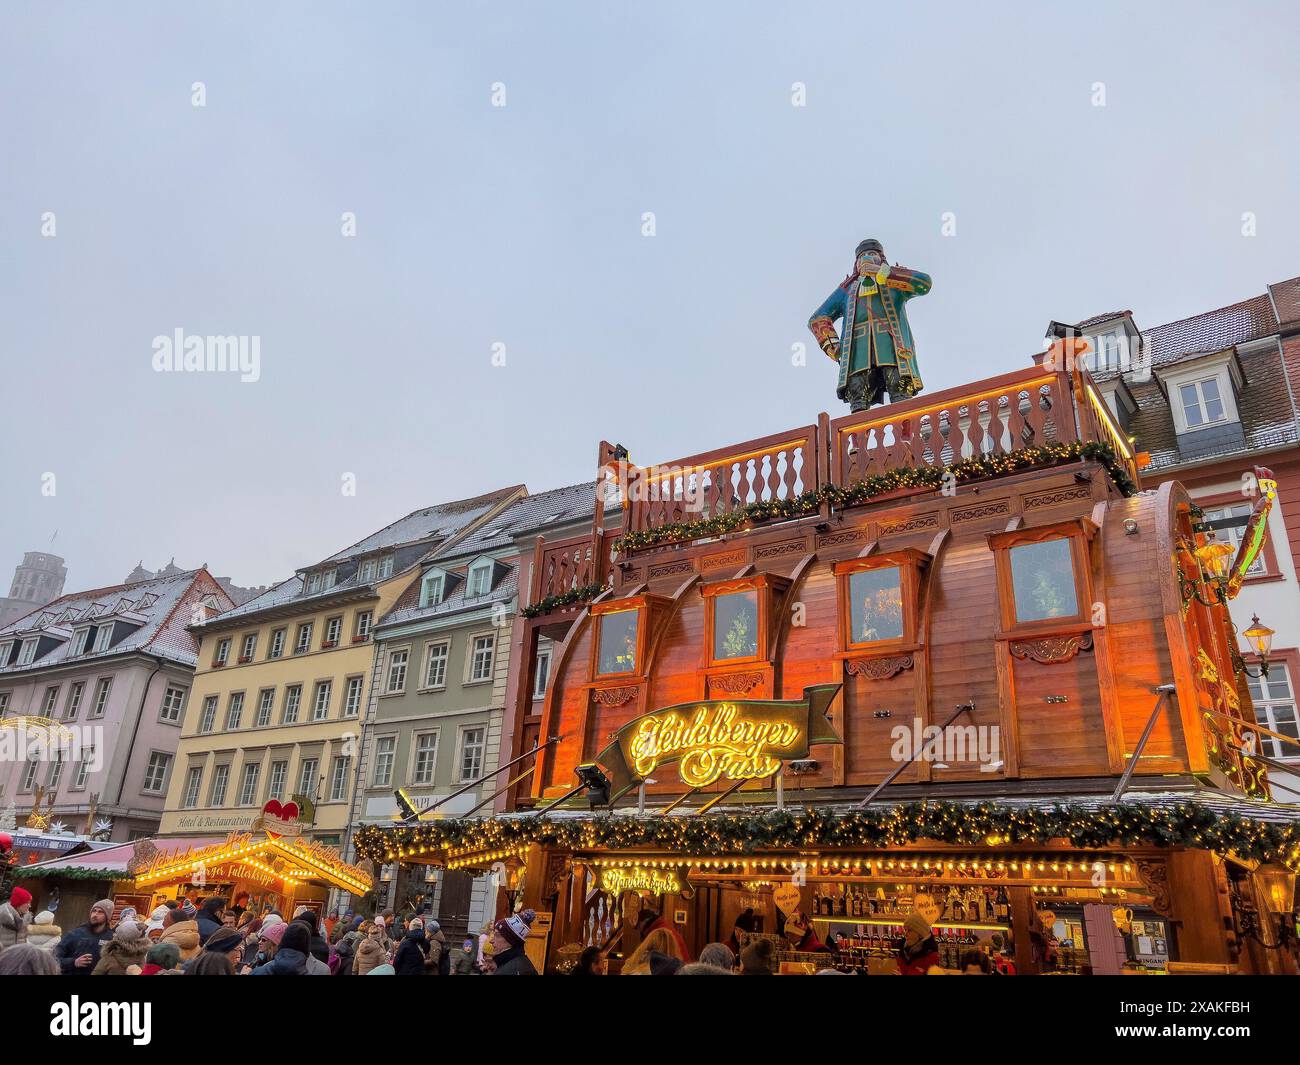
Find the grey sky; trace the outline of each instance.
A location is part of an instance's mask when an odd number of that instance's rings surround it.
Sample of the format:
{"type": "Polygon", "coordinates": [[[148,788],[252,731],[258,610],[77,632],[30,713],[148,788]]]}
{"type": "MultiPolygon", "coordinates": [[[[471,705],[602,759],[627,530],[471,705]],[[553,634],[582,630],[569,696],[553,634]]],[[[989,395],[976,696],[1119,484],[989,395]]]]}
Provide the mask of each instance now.
{"type": "Polygon", "coordinates": [[[804,323],[847,270],[860,237],[881,237],[889,259],[932,273],[934,292],[910,305],[922,374],[930,391],[1023,366],[1049,322],[1127,307],[1145,327],[1261,293],[1266,283],[1298,274],[1295,4],[1079,4],[1071,15],[1036,4],[482,3],[14,4],[0,6],[0,356],[3,360],[0,595],[23,550],[51,548],[68,559],[70,589],[118,581],[134,564],[202,563],[242,584],[271,582],[419,506],[524,481],[534,491],[590,478],[600,437],[628,444],[635,461],[661,461],[840,414],[832,364],[813,347],[804,323]],[[261,336],[261,381],[152,371],[152,339],[180,327],[188,333],[261,336]],[[357,237],[340,235],[342,212],[357,212],[357,237]],[[793,343],[809,344],[807,367],[791,366],[793,343]],[[1258,215],[1258,236],[1240,235],[1245,211],[1258,215]],[[791,106],[793,82],[807,84],[807,107],[791,106]],[[206,108],[190,105],[193,82],[206,83],[206,108]],[[657,236],[640,235],[644,211],[656,213],[657,236]],[[508,106],[492,107],[492,83],[505,83],[508,106]],[[57,237],[40,235],[45,211],[57,215],[57,237]],[[956,212],[957,236],[940,235],[945,211],[956,212]],[[340,493],[343,473],[356,473],[356,497],[340,493]],[[42,496],[43,473],[55,473],[57,495],[42,496]],[[1105,83],[1106,107],[1093,106],[1093,83],[1105,83]],[[506,344],[506,366],[490,364],[496,342],[506,344]]]}

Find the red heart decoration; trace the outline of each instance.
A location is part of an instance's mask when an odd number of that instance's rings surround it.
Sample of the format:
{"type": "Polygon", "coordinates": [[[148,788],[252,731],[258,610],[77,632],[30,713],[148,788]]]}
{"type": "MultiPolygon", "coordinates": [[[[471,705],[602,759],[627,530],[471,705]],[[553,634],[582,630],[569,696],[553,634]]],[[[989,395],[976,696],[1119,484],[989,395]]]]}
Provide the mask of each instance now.
{"type": "Polygon", "coordinates": [[[265,804],[263,810],[264,815],[280,819],[284,819],[285,815],[280,802],[275,799],[271,799],[265,804]]]}
{"type": "Polygon", "coordinates": [[[296,820],[299,814],[299,806],[294,802],[291,801],[283,805],[280,815],[281,819],[287,821],[296,820]]]}

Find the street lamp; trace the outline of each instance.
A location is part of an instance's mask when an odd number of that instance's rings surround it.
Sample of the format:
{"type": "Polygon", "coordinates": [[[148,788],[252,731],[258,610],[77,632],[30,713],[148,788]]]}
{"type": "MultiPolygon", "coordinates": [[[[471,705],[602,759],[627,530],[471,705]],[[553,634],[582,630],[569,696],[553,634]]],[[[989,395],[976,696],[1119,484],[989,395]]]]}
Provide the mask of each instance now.
{"type": "Polygon", "coordinates": [[[1252,672],[1242,662],[1242,669],[1249,676],[1255,679],[1259,679],[1268,675],[1269,669],[1269,656],[1275,631],[1262,624],[1257,614],[1252,617],[1252,624],[1241,635],[1245,638],[1253,652],[1259,659],[1260,670],[1257,674],[1252,672]]]}

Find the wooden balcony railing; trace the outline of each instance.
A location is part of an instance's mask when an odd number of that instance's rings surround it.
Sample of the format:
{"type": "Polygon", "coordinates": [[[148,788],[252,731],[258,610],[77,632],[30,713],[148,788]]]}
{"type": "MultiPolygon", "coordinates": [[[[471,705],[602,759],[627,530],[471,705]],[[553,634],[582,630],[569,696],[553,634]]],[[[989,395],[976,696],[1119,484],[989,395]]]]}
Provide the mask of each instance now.
{"type": "Polygon", "coordinates": [[[549,543],[543,542],[539,536],[535,559],[532,588],[529,602],[533,603],[588,587],[599,582],[602,575],[602,568],[594,546],[594,538],[589,535],[581,535],[549,543]]]}
{"type": "Polygon", "coordinates": [[[890,405],[877,412],[845,416],[830,422],[831,481],[845,487],[900,466],[941,468],[1050,443],[1069,443],[1079,439],[1071,399],[1069,375],[1033,367],[988,381],[890,405]]]}
{"type": "Polygon", "coordinates": [[[818,426],[813,425],[678,460],[672,464],[650,467],[627,466],[625,494],[628,532],[641,532],[666,525],[725,515],[756,503],[795,499],[805,492],[818,487],[817,452],[818,426]]]}
{"type": "Polygon", "coordinates": [[[776,513],[760,512],[752,520],[772,520],[821,511],[824,515],[843,501],[819,490],[828,485],[846,489],[900,467],[944,469],[1051,445],[1102,443],[1112,450],[1117,467],[1135,487],[1140,480],[1135,453],[1086,371],[1036,365],[1010,374],[832,420],[824,415],[814,424],[656,466],[642,467],[604,455],[600,478],[617,481],[613,498],[622,504],[624,521],[617,537],[601,531],[552,543],[537,540],[530,603],[604,583],[610,571],[612,544],[632,533],[634,551],[693,539],[690,522],[737,514],[737,523],[714,523],[706,536],[745,525],[741,512],[764,502],[794,504],[776,513]]]}

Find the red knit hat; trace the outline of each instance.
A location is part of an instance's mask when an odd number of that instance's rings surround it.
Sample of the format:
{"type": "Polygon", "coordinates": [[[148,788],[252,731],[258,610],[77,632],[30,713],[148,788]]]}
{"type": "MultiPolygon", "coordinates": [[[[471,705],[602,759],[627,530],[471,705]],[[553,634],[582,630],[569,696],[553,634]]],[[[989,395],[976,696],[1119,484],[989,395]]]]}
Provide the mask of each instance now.
{"type": "Polygon", "coordinates": [[[32,899],[31,893],[22,887],[15,887],[9,899],[9,903],[16,908],[31,903],[32,899]]]}

